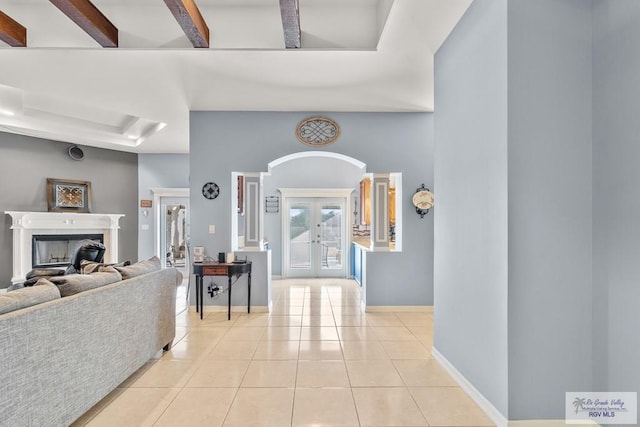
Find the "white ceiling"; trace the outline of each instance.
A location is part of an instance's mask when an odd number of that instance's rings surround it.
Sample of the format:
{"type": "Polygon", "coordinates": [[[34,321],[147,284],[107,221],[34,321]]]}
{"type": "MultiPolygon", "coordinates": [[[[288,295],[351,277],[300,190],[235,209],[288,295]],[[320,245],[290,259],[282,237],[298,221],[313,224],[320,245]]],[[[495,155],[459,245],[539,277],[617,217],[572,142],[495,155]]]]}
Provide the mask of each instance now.
{"type": "Polygon", "coordinates": [[[189,150],[189,110],[237,111],[433,111],[433,55],[473,0],[299,0],[303,49],[285,50],[278,0],[195,0],[211,31],[211,49],[194,49],[162,0],[92,0],[119,30],[120,48],[103,49],[47,0],[0,0],[0,9],[27,28],[28,48],[12,48],[0,43],[0,131],[20,133],[92,146],[142,153],[181,153],[189,150]],[[16,112],[12,116],[1,113],[9,110],[16,112]]]}

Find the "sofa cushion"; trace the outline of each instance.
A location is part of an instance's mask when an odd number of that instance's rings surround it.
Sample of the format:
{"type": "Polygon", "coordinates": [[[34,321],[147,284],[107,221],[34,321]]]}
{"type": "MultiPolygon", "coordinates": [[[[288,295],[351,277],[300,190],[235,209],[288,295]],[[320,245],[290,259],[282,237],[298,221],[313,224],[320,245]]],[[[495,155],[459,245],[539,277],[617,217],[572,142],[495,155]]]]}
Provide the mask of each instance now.
{"type": "Polygon", "coordinates": [[[119,263],[114,263],[108,264],[96,262],[88,260],[82,260],[80,264],[80,274],[90,274],[98,271],[99,267],[111,266],[120,267],[127,266],[131,264],[130,260],[119,263]]]}
{"type": "Polygon", "coordinates": [[[160,260],[157,256],[152,257],[152,258],[129,265],[131,266],[126,266],[120,267],[116,266],[115,269],[121,273],[124,280],[138,276],[155,271],[159,270],[161,269],[160,260]]]}
{"type": "Polygon", "coordinates": [[[62,276],[53,277],[48,280],[57,285],[60,291],[61,296],[64,297],[69,296],[84,291],[96,288],[120,281],[122,278],[121,274],[111,266],[98,267],[98,272],[90,274],[73,274],[62,276]]]}
{"type": "Polygon", "coordinates": [[[22,288],[9,292],[0,294],[0,314],[6,313],[56,299],[60,298],[61,295],[57,287],[46,279],[41,278],[34,286],[22,288]]]}

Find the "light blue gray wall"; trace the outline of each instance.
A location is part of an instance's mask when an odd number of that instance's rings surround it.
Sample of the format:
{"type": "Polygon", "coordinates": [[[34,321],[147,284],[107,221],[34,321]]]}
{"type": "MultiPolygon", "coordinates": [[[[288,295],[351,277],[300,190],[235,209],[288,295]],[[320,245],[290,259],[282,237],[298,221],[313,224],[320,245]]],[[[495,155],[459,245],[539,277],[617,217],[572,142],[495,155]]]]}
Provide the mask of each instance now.
{"type": "Polygon", "coordinates": [[[0,169],[2,176],[0,183],[0,211],[4,217],[3,226],[0,230],[0,288],[9,286],[12,275],[12,236],[10,217],[3,213],[8,210],[47,212],[46,185],[46,178],[61,178],[90,181],[92,185],[92,211],[96,213],[117,213],[126,215],[120,221],[119,247],[118,252],[121,260],[137,260],[137,177],[137,154],[128,153],[91,147],[82,147],[86,157],[81,161],[72,160],[68,155],[68,149],[72,144],[0,132],[0,169]]]}
{"type": "MultiPolygon", "coordinates": [[[[509,419],[564,418],[564,397],[566,391],[640,391],[640,343],[636,337],[640,324],[638,313],[640,233],[636,218],[640,203],[633,195],[638,185],[640,89],[636,79],[640,71],[640,3],[635,1],[515,0],[500,2],[476,0],[436,57],[436,181],[439,191],[435,236],[435,346],[509,419]],[[458,285],[449,277],[463,265],[474,266],[481,254],[465,253],[460,244],[451,249],[452,229],[471,220],[459,217],[465,202],[456,188],[457,173],[465,164],[469,148],[465,137],[481,141],[486,151],[495,152],[497,144],[484,141],[486,136],[497,138],[485,128],[496,113],[508,121],[499,125],[508,133],[508,144],[503,149],[508,158],[508,172],[503,182],[508,188],[508,287],[486,295],[484,301],[508,297],[508,412],[489,392],[475,370],[487,370],[487,360],[480,360],[463,327],[467,325],[446,313],[454,307],[470,307],[469,291],[459,284],[466,278],[458,273],[458,285]],[[490,34],[508,27],[506,63],[491,52],[504,49],[505,41],[490,34]],[[491,87],[497,75],[504,84],[487,97],[486,86],[491,87]],[[507,113],[501,102],[505,86],[508,94],[507,113]],[[471,129],[468,133],[455,127],[461,123],[471,129]],[[455,250],[465,258],[458,261],[451,255],[455,250]],[[459,216],[448,223],[444,214],[459,216]],[[465,147],[455,154],[454,145],[465,147]]],[[[476,180],[485,180],[496,175],[477,166],[470,169],[476,180]]],[[[465,246],[480,247],[485,241],[468,231],[465,246]]],[[[478,281],[482,284],[503,280],[499,270],[478,281]]],[[[491,190],[485,205],[497,204],[491,190]]],[[[504,347],[493,342],[493,350],[499,354],[504,347]]],[[[494,219],[482,222],[486,228],[496,223],[494,219]]]]}
{"type": "Polygon", "coordinates": [[[565,392],[590,390],[592,386],[591,342],[592,338],[592,208],[591,47],[591,3],[580,0],[509,0],[508,6],[508,90],[509,282],[509,419],[564,418],[565,392]]]}
{"type": "MultiPolygon", "coordinates": [[[[433,140],[432,115],[425,113],[325,113],[341,125],[342,133],[337,142],[320,150],[336,152],[355,158],[367,164],[367,170],[378,172],[402,172],[405,198],[403,215],[404,229],[404,251],[400,253],[370,254],[367,264],[372,269],[368,274],[368,304],[373,305],[431,305],[433,301],[432,263],[433,257],[433,217],[430,213],[423,220],[411,209],[410,194],[423,183],[432,189],[432,158],[433,140]]],[[[301,120],[317,113],[290,112],[192,112],[190,118],[190,168],[192,200],[191,232],[192,244],[205,246],[209,254],[230,250],[231,172],[266,172],[268,163],[285,155],[315,149],[301,144],[295,136],[295,128],[301,120]],[[216,200],[206,200],[199,195],[202,185],[209,181],[217,182],[221,189],[221,194],[216,200]],[[216,233],[212,235],[207,232],[209,223],[216,225],[216,233]]]]}
{"type": "MultiPolygon", "coordinates": [[[[189,154],[139,154],[138,159],[138,199],[154,200],[151,188],[189,188],[189,154]]],[[[142,213],[142,208],[138,209],[139,230],[138,241],[138,259],[146,259],[154,255],[154,231],[155,207],[149,209],[147,218],[142,213]],[[149,229],[142,229],[143,225],[147,225],[149,229]]]]}
{"type": "Polygon", "coordinates": [[[594,195],[593,199],[594,217],[594,365],[596,388],[617,391],[637,391],[640,395],[640,341],[637,336],[640,329],[640,225],[640,198],[636,195],[640,182],[640,82],[640,2],[633,0],[595,0],[593,4],[594,37],[593,42],[593,95],[594,195]]]}
{"type": "Polygon", "coordinates": [[[435,263],[434,347],[450,362],[501,412],[506,415],[508,408],[507,276],[508,272],[507,209],[507,0],[486,1],[475,0],[435,57],[435,183],[436,187],[435,232],[435,263]]]}

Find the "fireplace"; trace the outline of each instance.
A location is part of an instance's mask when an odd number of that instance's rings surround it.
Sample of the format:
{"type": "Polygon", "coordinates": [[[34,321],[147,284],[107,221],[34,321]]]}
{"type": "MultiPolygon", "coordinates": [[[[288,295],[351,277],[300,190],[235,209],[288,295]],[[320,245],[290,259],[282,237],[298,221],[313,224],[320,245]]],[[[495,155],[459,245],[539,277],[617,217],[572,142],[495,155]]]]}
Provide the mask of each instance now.
{"type": "Polygon", "coordinates": [[[63,234],[59,235],[32,235],[32,268],[43,267],[43,268],[54,267],[65,267],[70,265],[71,257],[80,244],[84,240],[92,240],[100,243],[104,243],[104,234],[63,234]]]}
{"type": "Polygon", "coordinates": [[[118,248],[119,220],[125,215],[119,214],[101,214],[66,212],[62,213],[54,212],[4,212],[12,217],[13,245],[13,269],[12,284],[24,282],[26,274],[35,266],[40,265],[50,267],[57,263],[62,266],[70,264],[67,258],[74,252],[73,242],[86,238],[101,241],[105,246],[104,262],[109,263],[118,262],[118,248]],[[35,244],[36,238],[40,239],[44,245],[35,244]],[[102,238],[93,238],[100,235],[102,238]]]}

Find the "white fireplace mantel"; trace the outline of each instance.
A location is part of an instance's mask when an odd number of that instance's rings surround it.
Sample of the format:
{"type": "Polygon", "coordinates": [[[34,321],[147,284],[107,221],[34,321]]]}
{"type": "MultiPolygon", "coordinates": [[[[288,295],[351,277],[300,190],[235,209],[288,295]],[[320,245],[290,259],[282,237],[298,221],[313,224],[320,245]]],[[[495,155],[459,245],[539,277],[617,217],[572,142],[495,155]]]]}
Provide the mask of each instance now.
{"type": "Polygon", "coordinates": [[[26,275],[32,268],[32,239],[34,234],[54,235],[59,234],[103,234],[106,249],[104,262],[118,262],[118,239],[119,221],[123,214],[99,214],[77,213],[41,212],[25,212],[7,211],[4,213],[12,217],[13,243],[13,269],[12,284],[24,281],[26,275]]]}

